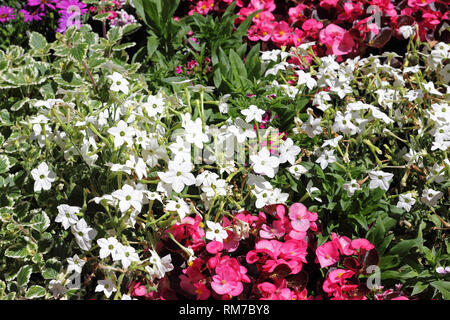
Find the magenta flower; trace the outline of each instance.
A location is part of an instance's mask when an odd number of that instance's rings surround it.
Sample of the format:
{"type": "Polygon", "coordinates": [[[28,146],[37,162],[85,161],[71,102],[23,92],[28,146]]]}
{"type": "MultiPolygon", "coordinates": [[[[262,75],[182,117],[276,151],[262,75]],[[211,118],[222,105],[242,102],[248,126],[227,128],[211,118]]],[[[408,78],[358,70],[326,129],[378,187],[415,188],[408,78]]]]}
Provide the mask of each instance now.
{"type": "Polygon", "coordinates": [[[55,0],[28,0],[28,5],[32,7],[37,6],[43,11],[45,11],[46,7],[50,8],[50,9],[54,10],[56,9],[54,4],[55,4],[59,1],[55,0]]]}
{"type": "Polygon", "coordinates": [[[23,9],[22,8],[19,12],[23,14],[24,16],[24,22],[40,21],[45,15],[43,12],[41,12],[39,8],[37,8],[31,11],[30,11],[23,9]]]}
{"type": "Polygon", "coordinates": [[[3,23],[15,19],[16,15],[12,14],[14,13],[14,9],[10,7],[5,6],[1,6],[3,7],[0,7],[0,22],[3,23]]]}
{"type": "Polygon", "coordinates": [[[334,24],[330,24],[325,28],[320,31],[319,36],[320,41],[327,46],[327,54],[333,54],[337,56],[341,56],[350,53],[355,45],[352,37],[349,32],[342,28],[334,24]]]}

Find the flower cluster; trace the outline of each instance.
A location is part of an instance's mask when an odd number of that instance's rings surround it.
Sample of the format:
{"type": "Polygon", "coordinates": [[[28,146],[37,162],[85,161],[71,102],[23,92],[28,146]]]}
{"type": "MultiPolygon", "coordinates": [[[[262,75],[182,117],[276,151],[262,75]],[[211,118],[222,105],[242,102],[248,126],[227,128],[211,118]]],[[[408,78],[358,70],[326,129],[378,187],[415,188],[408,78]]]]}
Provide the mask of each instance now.
{"type": "MultiPolygon", "coordinates": [[[[382,47],[393,37],[399,40],[406,39],[417,35],[423,41],[434,37],[435,32],[442,32],[442,27],[449,18],[448,6],[441,1],[420,1],[410,0],[406,2],[396,1],[355,0],[343,2],[331,0],[310,1],[306,2],[290,1],[288,5],[281,1],[271,0],[252,0],[248,1],[236,1],[240,17],[237,22],[241,22],[254,12],[258,12],[252,19],[253,23],[248,32],[248,39],[252,41],[270,42],[277,46],[294,46],[313,41],[319,41],[315,50],[321,55],[333,54],[339,56],[350,54],[352,55],[364,53],[368,46],[378,48],[382,47]]],[[[234,2],[229,0],[213,1],[192,1],[192,9],[189,14],[197,13],[204,15],[214,11],[221,13],[224,7],[234,2]]]]}

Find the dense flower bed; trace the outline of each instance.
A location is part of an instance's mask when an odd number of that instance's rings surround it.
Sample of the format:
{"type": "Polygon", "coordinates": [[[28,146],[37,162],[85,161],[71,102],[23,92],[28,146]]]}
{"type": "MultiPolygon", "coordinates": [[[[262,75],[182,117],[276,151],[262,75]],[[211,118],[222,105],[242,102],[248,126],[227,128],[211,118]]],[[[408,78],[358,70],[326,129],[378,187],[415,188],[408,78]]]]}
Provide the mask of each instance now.
{"type": "MultiPolygon", "coordinates": [[[[82,25],[70,25],[52,41],[36,31],[31,32],[26,49],[14,44],[0,51],[0,287],[1,299],[156,299],[369,300],[449,299],[449,273],[450,259],[448,197],[450,168],[449,43],[420,39],[424,27],[417,24],[402,35],[407,43],[405,55],[383,50],[380,54],[355,55],[361,47],[352,45],[352,55],[342,49],[348,35],[319,36],[339,26],[333,23],[317,29],[316,36],[291,46],[260,51],[260,44],[250,48],[242,38],[251,28],[251,19],[243,20],[228,10],[220,20],[206,15],[213,9],[226,8],[231,2],[197,2],[193,8],[178,7],[178,1],[137,0],[132,3],[147,35],[144,42],[129,42],[140,27],[135,23],[106,23],[112,12],[97,12],[99,1],[83,1],[84,6],[94,6],[101,28],[94,32],[87,19],[82,25]],[[190,9],[200,11],[179,19],[172,19],[175,12],[190,9]],[[327,51],[319,52],[323,43],[328,43],[327,51]]],[[[236,2],[238,9],[248,14],[263,5],[266,10],[265,17],[276,10],[274,1],[236,2]]],[[[308,3],[308,8],[330,10],[334,2],[308,3]]],[[[39,10],[55,10],[52,0],[39,10]]],[[[434,9],[418,3],[419,10],[434,9]]]]}

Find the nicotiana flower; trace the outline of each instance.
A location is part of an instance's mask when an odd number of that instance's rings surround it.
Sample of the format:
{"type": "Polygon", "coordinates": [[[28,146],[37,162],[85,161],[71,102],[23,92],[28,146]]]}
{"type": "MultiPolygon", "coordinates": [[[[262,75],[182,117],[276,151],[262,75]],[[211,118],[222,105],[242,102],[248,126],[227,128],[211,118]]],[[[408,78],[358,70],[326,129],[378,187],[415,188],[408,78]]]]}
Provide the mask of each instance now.
{"type": "Polygon", "coordinates": [[[119,147],[122,146],[125,142],[129,146],[133,145],[133,137],[135,136],[135,132],[134,128],[128,126],[126,122],[122,120],[120,120],[117,124],[116,126],[110,128],[107,132],[114,136],[114,143],[115,147],[119,147]]]}
{"type": "Polygon", "coordinates": [[[257,173],[266,175],[272,179],[275,175],[275,171],[278,167],[280,162],[278,158],[270,155],[270,153],[268,149],[264,147],[259,151],[257,155],[250,155],[250,159],[253,164],[253,170],[257,173]]]}
{"type": "Polygon", "coordinates": [[[321,118],[315,118],[310,114],[307,122],[304,123],[301,128],[304,132],[305,131],[308,136],[308,137],[313,138],[317,135],[321,133],[322,133],[322,128],[320,124],[321,122],[321,118]]]}
{"type": "Polygon", "coordinates": [[[288,168],[288,171],[297,179],[299,179],[301,175],[306,173],[307,171],[308,170],[301,165],[299,164],[296,165],[294,165],[288,168]]]}
{"type": "Polygon", "coordinates": [[[388,173],[381,171],[371,170],[373,171],[369,172],[369,176],[371,180],[369,186],[370,189],[374,189],[378,187],[386,191],[389,189],[389,185],[394,175],[390,173],[388,173]]]}
{"type": "Polygon", "coordinates": [[[141,190],[137,190],[130,185],[126,183],[121,189],[114,191],[111,195],[115,198],[119,200],[119,207],[122,213],[124,213],[132,207],[140,212],[142,208],[143,198],[143,194],[141,190]]]}
{"type": "Polygon", "coordinates": [[[32,176],[35,181],[34,186],[34,191],[37,192],[43,190],[50,190],[51,186],[51,183],[55,181],[56,179],[56,175],[53,171],[49,170],[48,165],[44,162],[42,162],[39,166],[31,171],[32,176]]]}
{"type": "Polygon", "coordinates": [[[315,162],[320,164],[320,166],[322,169],[322,170],[326,168],[330,163],[333,163],[337,161],[337,159],[335,155],[334,154],[334,150],[323,150],[323,152],[320,152],[320,156],[319,157],[315,162]]]}
{"type": "Polygon", "coordinates": [[[436,206],[436,205],[438,201],[443,195],[444,194],[440,191],[437,191],[430,188],[428,189],[424,189],[422,195],[421,200],[422,202],[431,206],[436,206]]]}
{"type": "Polygon", "coordinates": [[[203,143],[207,143],[209,141],[209,137],[203,131],[202,119],[198,118],[194,121],[188,119],[183,127],[185,128],[185,140],[190,143],[201,149],[203,149],[203,143]]]}
{"type": "Polygon", "coordinates": [[[262,117],[265,113],[265,111],[260,109],[255,105],[250,105],[249,108],[242,110],[241,113],[246,116],[246,117],[245,121],[248,123],[252,122],[254,120],[258,122],[262,122],[262,117]]]}
{"type": "Polygon", "coordinates": [[[205,238],[209,240],[214,240],[220,242],[221,242],[228,237],[228,233],[226,231],[219,223],[215,223],[211,221],[206,221],[206,225],[208,226],[208,230],[206,233],[205,238]]]}
{"type": "Polygon", "coordinates": [[[69,274],[72,270],[73,271],[76,273],[81,274],[83,266],[84,266],[85,262],[83,259],[79,258],[80,257],[76,254],[71,258],[67,258],[66,260],[68,264],[67,271],[69,274]]]}
{"type": "Polygon", "coordinates": [[[402,208],[406,211],[409,212],[414,204],[416,203],[416,201],[413,196],[412,193],[405,193],[399,195],[399,200],[396,206],[400,208],[402,208]]]}
{"type": "Polygon", "coordinates": [[[344,191],[345,190],[346,190],[348,197],[352,197],[354,194],[356,190],[360,190],[361,188],[361,187],[358,182],[354,179],[353,178],[350,182],[343,184],[344,191]]]}
{"type": "Polygon", "coordinates": [[[57,207],[58,213],[57,218],[56,216],[55,221],[61,223],[66,230],[77,223],[79,219],[77,215],[80,212],[81,208],[76,206],[70,206],[66,204],[62,204],[57,207]]]}
{"type": "Polygon", "coordinates": [[[177,212],[180,217],[180,219],[184,219],[186,215],[190,213],[190,209],[188,205],[183,199],[179,198],[176,200],[168,200],[165,207],[168,211],[177,212]]]}
{"type": "Polygon", "coordinates": [[[91,246],[91,241],[96,237],[97,233],[98,232],[94,229],[89,227],[84,219],[80,219],[76,224],[71,227],[72,232],[76,239],[77,243],[82,250],[90,250],[91,246]]]}
{"type": "Polygon", "coordinates": [[[191,185],[195,184],[195,176],[191,173],[192,169],[192,164],[189,162],[183,162],[169,161],[168,168],[168,172],[158,172],[158,175],[163,182],[172,186],[173,190],[178,193],[182,191],[186,185],[191,185]]]}
{"type": "Polygon", "coordinates": [[[150,249],[151,257],[149,258],[149,262],[153,265],[152,267],[148,266],[145,267],[145,270],[149,273],[152,278],[153,279],[158,278],[156,279],[160,279],[164,277],[165,273],[172,271],[174,267],[171,262],[171,258],[170,254],[168,254],[162,258],[158,255],[156,251],[150,249]]]}
{"type": "Polygon", "coordinates": [[[111,80],[112,80],[112,84],[110,88],[111,91],[118,92],[122,92],[128,95],[129,89],[128,87],[129,83],[119,72],[115,72],[111,75],[106,76],[111,80]]]}
{"type": "Polygon", "coordinates": [[[294,144],[292,139],[291,138],[287,138],[281,145],[279,150],[280,154],[279,161],[281,164],[287,162],[289,162],[292,166],[295,162],[295,157],[300,153],[301,149],[301,148],[295,145],[294,144]]]}
{"type": "Polygon", "coordinates": [[[114,260],[121,261],[122,265],[124,268],[128,268],[131,264],[132,262],[136,262],[140,261],[139,256],[136,252],[134,247],[129,246],[122,246],[117,252],[114,260]]]}
{"type": "Polygon", "coordinates": [[[102,238],[97,240],[97,244],[99,245],[100,249],[99,258],[104,259],[110,255],[112,256],[113,260],[117,260],[116,255],[117,257],[118,251],[122,249],[122,246],[115,237],[109,237],[108,239],[102,238]]]}
{"type": "Polygon", "coordinates": [[[117,290],[114,284],[111,279],[107,279],[105,280],[99,280],[97,285],[95,289],[95,292],[103,292],[108,299],[114,291],[115,293],[117,290]]]}

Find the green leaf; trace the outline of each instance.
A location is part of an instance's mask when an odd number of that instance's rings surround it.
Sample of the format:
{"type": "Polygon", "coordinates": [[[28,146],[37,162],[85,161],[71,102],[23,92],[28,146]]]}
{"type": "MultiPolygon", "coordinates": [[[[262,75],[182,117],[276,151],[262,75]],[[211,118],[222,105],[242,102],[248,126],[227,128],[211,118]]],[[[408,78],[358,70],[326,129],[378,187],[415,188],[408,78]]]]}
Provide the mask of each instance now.
{"type": "Polygon", "coordinates": [[[428,284],[424,284],[424,283],[420,281],[416,283],[411,294],[412,296],[419,294],[425,290],[428,286],[428,284]]]}
{"type": "Polygon", "coordinates": [[[28,265],[27,265],[25,266],[24,266],[20,269],[16,279],[17,279],[17,283],[19,287],[21,287],[27,284],[29,281],[32,271],[32,266],[28,265]]]}
{"type": "Polygon", "coordinates": [[[448,281],[435,281],[431,283],[432,286],[438,290],[442,295],[445,300],[450,300],[450,282],[448,281]]]}
{"type": "Polygon", "coordinates": [[[231,64],[231,68],[233,73],[236,80],[240,78],[240,76],[247,77],[247,71],[243,62],[242,61],[241,57],[232,49],[230,49],[229,55],[229,59],[231,64]]]}
{"type": "Polygon", "coordinates": [[[383,256],[381,257],[379,262],[379,266],[381,270],[386,270],[391,269],[396,267],[400,264],[400,260],[399,256],[395,255],[389,255],[387,256],[383,256]]]}
{"type": "Polygon", "coordinates": [[[41,287],[43,286],[36,285],[32,285],[27,291],[25,295],[26,298],[28,299],[32,299],[39,298],[45,296],[46,292],[45,288],[41,287]]]}
{"type": "Polygon", "coordinates": [[[30,227],[37,231],[42,233],[43,232],[48,228],[50,224],[50,220],[48,216],[45,212],[41,212],[33,216],[30,227]]]}
{"type": "Polygon", "coordinates": [[[372,226],[366,235],[366,239],[368,240],[377,247],[381,244],[384,238],[386,231],[384,225],[383,220],[381,216],[379,216],[376,221],[375,225],[372,226]]]}
{"type": "Polygon", "coordinates": [[[413,239],[409,240],[402,240],[393,247],[391,249],[389,252],[389,254],[394,255],[404,256],[405,255],[409,252],[409,250],[418,245],[418,243],[417,239],[413,239]]]}
{"type": "Polygon", "coordinates": [[[23,258],[27,256],[28,255],[28,251],[26,247],[26,244],[14,244],[5,251],[5,255],[6,257],[15,258],[23,258]]]}
{"type": "Polygon", "coordinates": [[[43,278],[47,280],[56,279],[58,276],[58,272],[54,269],[49,267],[45,269],[44,270],[42,273],[43,278]]]}
{"type": "Polygon", "coordinates": [[[147,54],[148,58],[151,58],[154,53],[157,49],[159,45],[159,41],[158,38],[154,37],[148,37],[147,42],[147,54]]]}
{"type": "Polygon", "coordinates": [[[122,28],[118,27],[114,27],[110,29],[107,34],[107,38],[110,43],[115,43],[121,40],[123,35],[123,32],[122,28]]]}
{"type": "Polygon", "coordinates": [[[74,46],[74,47],[70,49],[70,53],[71,55],[76,61],[81,62],[84,58],[87,52],[87,44],[83,43],[81,43],[74,46]]]}
{"type": "Polygon", "coordinates": [[[32,32],[29,40],[29,44],[32,49],[41,50],[39,49],[44,49],[47,45],[48,43],[45,37],[39,33],[35,32],[32,32]]]}

